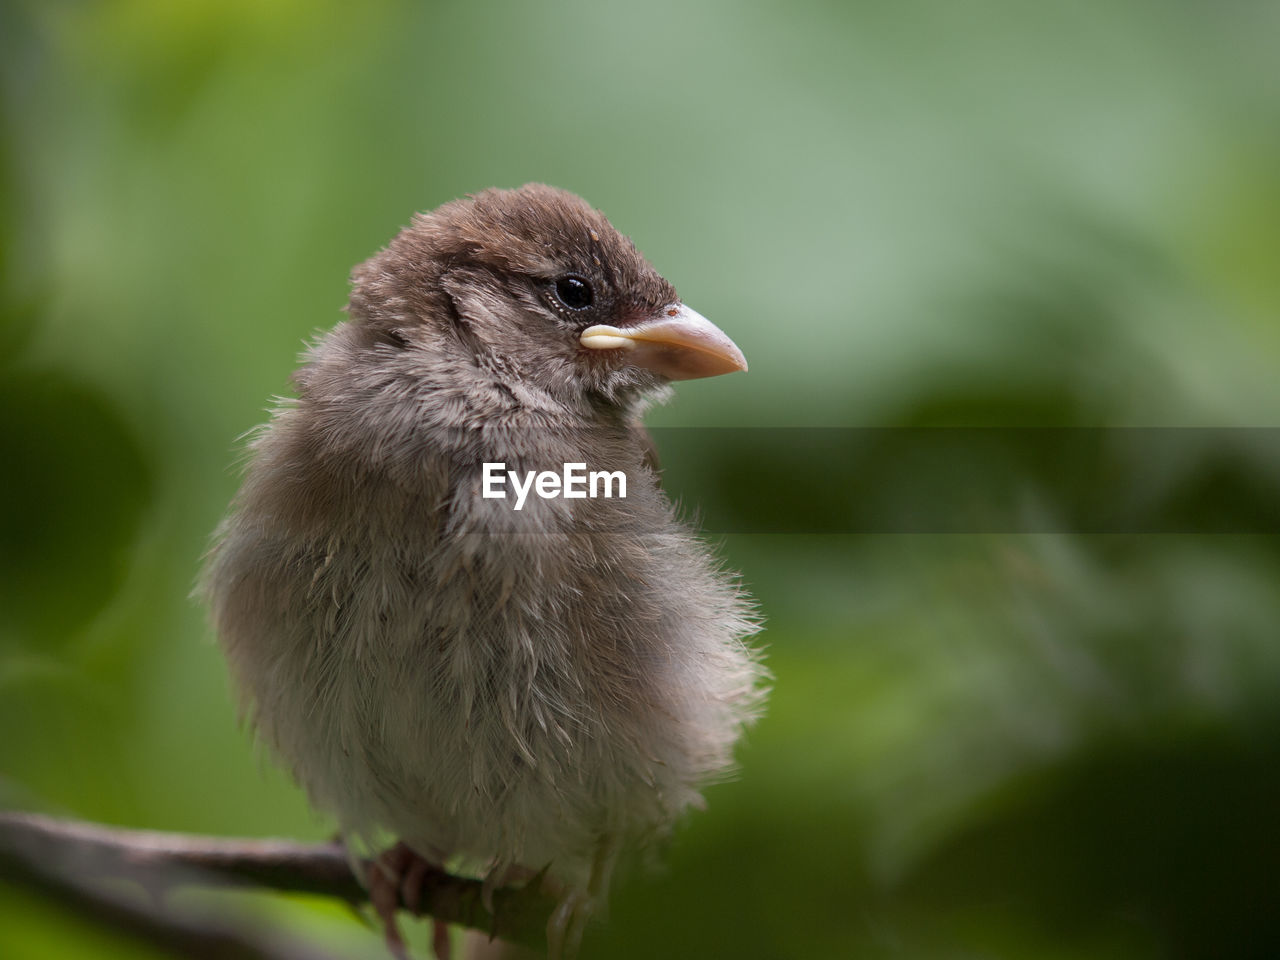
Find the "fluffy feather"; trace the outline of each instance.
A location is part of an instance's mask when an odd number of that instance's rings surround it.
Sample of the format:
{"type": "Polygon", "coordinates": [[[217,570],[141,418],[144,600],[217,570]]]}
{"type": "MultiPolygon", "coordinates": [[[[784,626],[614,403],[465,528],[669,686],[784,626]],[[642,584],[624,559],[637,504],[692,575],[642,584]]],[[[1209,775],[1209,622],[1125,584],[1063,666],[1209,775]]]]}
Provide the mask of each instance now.
{"type": "Polygon", "coordinates": [[[757,628],[751,604],[691,530],[681,524],[650,467],[638,419],[646,404],[667,391],[663,378],[614,356],[584,355],[568,319],[545,298],[546,284],[568,270],[589,278],[618,324],[678,301],[675,292],[604,217],[571,194],[536,185],[516,191],[488,191],[417,218],[386,249],[355,270],[348,320],[313,343],[296,378],[298,399],[281,404],[254,440],[244,485],[217,533],[203,585],[234,680],[257,732],[344,832],[371,840],[385,830],[428,858],[461,857],[478,868],[546,866],[568,885],[583,887],[602,839],[635,844],[666,830],[706,784],[730,770],[732,746],[761,707],[763,669],[746,640],[757,628]],[[626,499],[528,500],[523,511],[479,495],[482,462],[525,472],[585,461],[591,470],[623,470],[629,482],[626,499]]]}

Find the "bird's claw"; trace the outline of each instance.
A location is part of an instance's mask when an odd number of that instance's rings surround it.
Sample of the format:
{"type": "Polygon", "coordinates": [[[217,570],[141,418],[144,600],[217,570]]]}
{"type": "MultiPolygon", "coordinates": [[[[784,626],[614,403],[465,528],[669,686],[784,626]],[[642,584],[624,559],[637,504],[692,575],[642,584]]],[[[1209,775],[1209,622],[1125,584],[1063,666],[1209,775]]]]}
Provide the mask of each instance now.
{"type": "MultiPolygon", "coordinates": [[[[402,842],[380,854],[367,868],[366,879],[370,902],[384,929],[384,937],[389,951],[395,960],[409,960],[406,944],[396,921],[396,911],[402,907],[416,916],[421,915],[422,895],[425,878],[436,866],[402,842]]],[[[433,948],[438,960],[450,960],[450,945],[447,924],[433,921],[433,948]]]]}
{"type": "Polygon", "coordinates": [[[365,877],[370,903],[383,926],[384,938],[388,950],[395,960],[408,960],[407,948],[397,924],[395,915],[400,903],[398,877],[393,873],[395,869],[393,856],[397,847],[383,854],[368,866],[365,877]]]}
{"type": "Polygon", "coordinates": [[[595,900],[582,889],[570,888],[562,896],[548,920],[546,929],[549,960],[572,960],[577,956],[586,927],[595,909],[595,900]]]}

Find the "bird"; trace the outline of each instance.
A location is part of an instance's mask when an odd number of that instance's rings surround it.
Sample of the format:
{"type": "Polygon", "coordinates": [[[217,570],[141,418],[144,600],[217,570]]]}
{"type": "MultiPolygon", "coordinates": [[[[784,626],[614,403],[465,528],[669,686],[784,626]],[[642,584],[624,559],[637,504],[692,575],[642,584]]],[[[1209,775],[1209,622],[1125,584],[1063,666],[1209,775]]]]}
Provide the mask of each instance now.
{"type": "Polygon", "coordinates": [[[606,216],[573,193],[541,184],[486,189],[417,215],[377,254],[353,270],[346,318],[308,344],[293,379],[295,397],[277,399],[268,421],[247,439],[243,483],[211,540],[200,585],[243,712],[253,730],[351,844],[371,849],[392,838],[399,852],[365,877],[393,953],[405,949],[394,922],[397,884],[412,886],[413,864],[450,865],[484,879],[487,893],[517,877],[546,876],[558,891],[546,938],[552,956],[573,956],[621,853],[653,844],[702,801],[702,788],[733,773],[735,744],[762,712],[770,680],[755,636],[763,623],[754,599],[663,491],[643,414],[671,397],[671,382],[748,370],[745,357],[724,332],[690,307],[606,216]]]}

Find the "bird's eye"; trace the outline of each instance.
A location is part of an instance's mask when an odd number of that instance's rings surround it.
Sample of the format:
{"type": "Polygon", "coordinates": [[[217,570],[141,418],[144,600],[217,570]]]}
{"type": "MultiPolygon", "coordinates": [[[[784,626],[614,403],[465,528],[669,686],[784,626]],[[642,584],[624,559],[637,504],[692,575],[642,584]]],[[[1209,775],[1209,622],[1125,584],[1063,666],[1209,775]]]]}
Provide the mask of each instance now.
{"type": "Polygon", "coordinates": [[[555,296],[562,305],[571,310],[579,311],[590,307],[593,301],[593,293],[591,285],[580,276],[568,275],[555,280],[554,288],[555,296]]]}

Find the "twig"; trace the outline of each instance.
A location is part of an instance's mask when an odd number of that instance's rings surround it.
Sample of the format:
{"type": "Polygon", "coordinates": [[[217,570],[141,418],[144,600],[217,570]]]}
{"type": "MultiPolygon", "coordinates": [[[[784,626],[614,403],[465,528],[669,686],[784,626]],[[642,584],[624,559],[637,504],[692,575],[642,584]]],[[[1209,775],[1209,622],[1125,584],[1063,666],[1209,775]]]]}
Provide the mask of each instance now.
{"type": "MultiPolygon", "coordinates": [[[[368,901],[367,892],[353,874],[345,849],[338,843],[311,845],[271,840],[233,839],[127,829],[29,814],[0,812],[0,876],[54,896],[106,924],[143,936],[187,956],[284,958],[280,951],[262,953],[263,945],[241,944],[239,948],[195,950],[190,937],[231,936],[228,930],[213,930],[168,912],[145,908],[91,886],[87,881],[103,877],[126,877],[156,894],[180,886],[234,885],[334,897],[357,905],[368,901]],[[165,931],[155,928],[162,921],[183,928],[165,931]]],[[[545,948],[545,922],[556,901],[536,885],[495,891],[493,915],[482,905],[480,881],[432,870],[422,886],[422,912],[444,922],[471,927],[512,942],[540,949],[545,948]]]]}
{"type": "Polygon", "coordinates": [[[6,846],[0,846],[0,881],[18,885],[110,930],[190,960],[331,960],[332,955],[306,945],[255,936],[215,919],[176,913],[97,886],[77,877],[58,873],[29,860],[6,846]]]}

